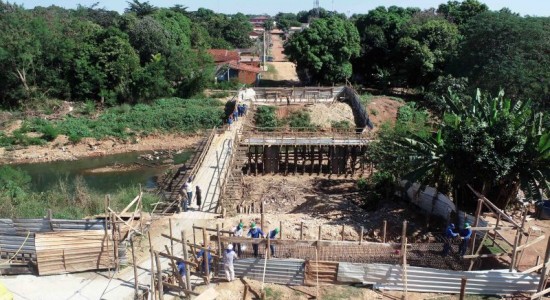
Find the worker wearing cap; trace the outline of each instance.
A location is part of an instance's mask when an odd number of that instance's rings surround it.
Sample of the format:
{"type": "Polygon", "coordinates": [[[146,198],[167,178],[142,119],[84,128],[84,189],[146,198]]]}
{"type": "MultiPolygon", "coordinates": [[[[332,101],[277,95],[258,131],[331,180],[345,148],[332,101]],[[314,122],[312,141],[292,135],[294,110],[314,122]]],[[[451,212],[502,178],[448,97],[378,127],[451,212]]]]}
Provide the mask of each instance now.
{"type": "Polygon", "coordinates": [[[464,256],[467,250],[472,232],[470,224],[467,221],[464,225],[464,229],[462,230],[461,235],[462,242],[460,246],[459,253],[462,256],[464,256]]]}
{"type": "MultiPolygon", "coordinates": [[[[275,239],[276,236],[279,232],[279,228],[275,228],[275,229],[269,232],[268,237],[271,240],[275,239]]],[[[270,249],[272,258],[273,257],[275,256],[275,248],[273,244],[274,243],[270,243],[270,249]]]]}
{"type": "MultiPolygon", "coordinates": [[[[254,222],[252,223],[251,224],[251,228],[248,232],[247,236],[253,238],[261,238],[265,236],[265,235],[260,228],[258,228],[254,222]]],[[[253,247],[254,257],[258,258],[258,244],[252,244],[253,247]]]]}
{"type": "MultiPolygon", "coordinates": [[[[242,222],[238,222],[240,223],[234,228],[233,227],[233,232],[235,237],[242,237],[243,235],[243,229],[244,225],[242,222]]],[[[239,256],[240,256],[242,252],[240,243],[234,243],[233,246],[239,256]]]]}
{"type": "Polygon", "coordinates": [[[443,250],[442,254],[443,256],[447,256],[451,248],[451,246],[452,240],[458,236],[459,236],[459,234],[455,232],[455,226],[452,222],[447,228],[445,234],[445,238],[443,250]]]}
{"type": "Polygon", "coordinates": [[[204,243],[200,243],[202,248],[197,255],[198,260],[201,262],[202,262],[202,269],[206,274],[206,262],[204,259],[205,252],[206,252],[206,256],[208,261],[208,268],[210,272],[212,269],[213,258],[211,252],[211,248],[209,244],[207,248],[208,250],[209,251],[205,251],[205,246],[204,243]]]}
{"type": "Polygon", "coordinates": [[[238,259],[238,258],[237,254],[233,250],[233,245],[229,244],[224,252],[223,257],[224,270],[225,270],[226,277],[229,283],[235,279],[234,265],[233,264],[234,259],[238,259]]]}
{"type": "Polygon", "coordinates": [[[177,265],[178,272],[182,279],[182,282],[186,283],[186,264],[183,262],[178,260],[177,265]]]}

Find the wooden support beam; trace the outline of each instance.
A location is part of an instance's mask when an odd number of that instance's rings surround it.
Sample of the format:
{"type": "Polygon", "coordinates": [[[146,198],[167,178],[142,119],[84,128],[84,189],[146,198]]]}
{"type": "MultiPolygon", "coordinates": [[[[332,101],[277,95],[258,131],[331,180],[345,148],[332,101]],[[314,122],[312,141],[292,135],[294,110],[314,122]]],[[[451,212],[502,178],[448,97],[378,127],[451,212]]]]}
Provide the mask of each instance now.
{"type": "Polygon", "coordinates": [[[285,176],[288,175],[288,171],[289,167],[288,169],[289,161],[289,151],[288,146],[284,146],[285,148],[285,173],[284,171],[285,176]]]}
{"type": "MultiPolygon", "coordinates": [[[[204,229],[209,232],[213,232],[216,233],[218,232],[217,228],[210,228],[197,226],[193,225],[193,228],[198,230],[202,230],[204,229]]],[[[224,233],[229,234],[233,233],[232,231],[228,230],[226,230],[220,229],[220,233],[224,233]]]]}
{"type": "MultiPolygon", "coordinates": [[[[292,245],[311,246],[313,247],[318,245],[322,247],[332,246],[339,245],[357,245],[357,241],[348,241],[312,240],[302,240],[280,239],[275,239],[271,241],[271,244],[276,245],[292,245]]],[[[266,239],[257,238],[259,239],[250,238],[246,237],[237,237],[221,236],[220,238],[223,243],[239,243],[256,244],[263,245],[267,244],[266,239]]],[[[374,245],[381,245],[381,243],[378,243],[363,241],[363,245],[371,244],[374,245]]],[[[212,242],[213,241],[218,240],[216,236],[210,236],[212,242]]],[[[389,248],[388,249],[392,246],[389,245],[385,245],[389,248]]],[[[401,244],[397,243],[396,246],[401,244]]]]}
{"type": "Polygon", "coordinates": [[[535,239],[523,245],[517,247],[517,251],[521,251],[545,239],[546,238],[545,235],[541,235],[535,239]]]}
{"type": "Polygon", "coordinates": [[[382,242],[385,243],[386,243],[387,224],[387,220],[384,220],[383,223],[383,238],[382,242]]]}
{"type": "Polygon", "coordinates": [[[162,275],[162,267],[160,261],[159,255],[156,253],[155,252],[155,257],[157,273],[157,283],[158,299],[160,300],[164,300],[163,284],[162,275]]]}
{"type": "Polygon", "coordinates": [[[345,224],[343,224],[342,227],[341,236],[341,240],[344,241],[345,226],[345,224]]]}
{"type": "Polygon", "coordinates": [[[255,150],[255,176],[259,175],[258,174],[258,147],[260,146],[255,145],[257,146],[253,146],[255,150]]]}
{"type": "Polygon", "coordinates": [[[480,254],[464,255],[463,258],[466,259],[483,258],[496,257],[508,255],[512,255],[509,253],[498,253],[494,254],[480,254]]]}
{"type": "MultiPolygon", "coordinates": [[[[478,227],[479,223],[479,219],[481,214],[483,203],[483,199],[479,198],[478,200],[476,212],[473,227],[478,227]]],[[[476,231],[471,231],[473,232],[470,239],[468,247],[469,245],[471,253],[472,254],[474,254],[475,250],[475,241],[477,233],[476,231]]]]}
{"type": "Polygon", "coordinates": [[[322,226],[323,225],[319,225],[318,232],[318,241],[319,241],[321,240],[322,226]]]}
{"type": "Polygon", "coordinates": [[[184,259],[184,258],[161,252],[156,252],[156,254],[162,257],[174,260],[178,262],[183,262],[192,266],[197,267],[198,265],[198,264],[189,260],[184,259]]]}
{"type": "Polygon", "coordinates": [[[364,228],[362,225],[361,228],[359,240],[359,245],[361,245],[363,241],[364,228]]]}
{"type": "MultiPolygon", "coordinates": [[[[209,267],[210,262],[208,260],[208,251],[204,251],[203,254],[203,260],[205,268],[205,271],[206,277],[205,281],[208,285],[210,282],[210,265],[209,267]]],[[[207,234],[205,229],[204,227],[202,231],[203,235],[203,242],[205,247],[208,247],[208,242],[209,242],[207,234]]]]}
{"type": "MultiPolygon", "coordinates": [[[[190,268],[188,267],[186,267],[186,289],[188,290],[192,290],[191,283],[191,279],[190,268]]],[[[189,261],[188,253],[187,244],[186,242],[183,242],[182,245],[184,260],[189,261]]],[[[186,235],[185,231],[182,231],[181,234],[181,239],[182,241],[186,241],[186,235]]]]}
{"type": "Polygon", "coordinates": [[[318,174],[319,176],[322,172],[323,160],[323,147],[321,144],[318,148],[318,163],[319,165],[318,174]]]}
{"type": "Polygon", "coordinates": [[[532,295],[530,299],[537,299],[543,296],[548,293],[550,293],[550,288],[546,288],[548,289],[545,289],[532,295]]]}
{"type": "Polygon", "coordinates": [[[161,285],[163,285],[169,288],[169,289],[190,294],[195,296],[199,296],[201,294],[199,293],[182,288],[178,285],[175,285],[171,283],[167,282],[161,281],[161,285]]]}
{"type": "Polygon", "coordinates": [[[519,224],[495,205],[488,199],[486,197],[475,190],[468,184],[469,185],[467,185],[470,189],[476,196],[484,201],[484,204],[491,208],[493,211],[502,216],[502,218],[506,220],[508,222],[521,229],[521,225],[519,224]]]}
{"type": "Polygon", "coordinates": [[[461,284],[459,300],[464,300],[465,298],[465,290],[467,281],[467,277],[462,277],[461,280],[461,284]]]}
{"type": "Polygon", "coordinates": [[[154,256],[154,249],[153,249],[151,240],[150,231],[148,231],[148,235],[150,258],[151,269],[150,274],[150,286],[151,290],[150,292],[152,296],[152,298],[150,299],[155,300],[156,298],[156,294],[154,282],[155,273],[154,256]]]}
{"type": "Polygon", "coordinates": [[[139,296],[139,284],[137,268],[137,263],[135,257],[135,250],[133,242],[133,238],[130,238],[130,245],[132,258],[132,262],[134,274],[134,298],[136,298],[136,300],[139,296]]]}
{"type": "Polygon", "coordinates": [[[170,238],[171,252],[169,253],[174,253],[174,242],[172,238],[173,237],[172,226],[172,222],[170,217],[169,219],[169,234],[170,238]]]}

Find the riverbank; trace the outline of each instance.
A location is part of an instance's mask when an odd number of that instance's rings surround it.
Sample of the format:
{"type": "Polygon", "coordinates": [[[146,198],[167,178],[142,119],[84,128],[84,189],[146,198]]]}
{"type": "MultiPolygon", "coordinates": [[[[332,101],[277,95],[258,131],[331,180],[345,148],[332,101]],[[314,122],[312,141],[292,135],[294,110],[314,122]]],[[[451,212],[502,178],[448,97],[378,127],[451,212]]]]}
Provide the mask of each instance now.
{"type": "Polygon", "coordinates": [[[18,148],[0,148],[0,164],[8,164],[29,163],[46,162],[66,160],[75,160],[83,158],[138,151],[169,150],[180,150],[186,148],[190,148],[200,141],[203,135],[197,134],[154,134],[143,137],[140,137],[130,141],[111,138],[99,140],[92,138],[85,138],[75,144],[70,142],[67,136],[63,135],[59,135],[55,140],[44,145],[36,145],[18,148]]]}

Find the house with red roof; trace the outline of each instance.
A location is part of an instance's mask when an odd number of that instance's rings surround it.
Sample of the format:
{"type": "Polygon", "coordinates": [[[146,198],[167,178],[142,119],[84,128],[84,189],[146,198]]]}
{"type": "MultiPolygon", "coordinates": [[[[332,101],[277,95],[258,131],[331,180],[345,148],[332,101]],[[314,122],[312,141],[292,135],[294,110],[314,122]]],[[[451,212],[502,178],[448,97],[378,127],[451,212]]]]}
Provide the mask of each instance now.
{"type": "Polygon", "coordinates": [[[239,52],[230,50],[220,49],[210,49],[208,51],[212,56],[216,65],[216,81],[223,81],[236,80],[241,83],[251,85],[255,85],[260,78],[261,69],[253,64],[253,62],[245,63],[241,61],[239,52]]]}

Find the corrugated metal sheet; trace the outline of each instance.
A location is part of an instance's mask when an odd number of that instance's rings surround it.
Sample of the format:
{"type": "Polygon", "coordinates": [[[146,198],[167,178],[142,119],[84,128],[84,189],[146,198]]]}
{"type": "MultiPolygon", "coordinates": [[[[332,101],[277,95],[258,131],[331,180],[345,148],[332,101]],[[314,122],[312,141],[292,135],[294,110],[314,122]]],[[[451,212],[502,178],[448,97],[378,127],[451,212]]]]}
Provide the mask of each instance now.
{"type": "MultiPolygon", "coordinates": [[[[303,285],[304,281],[304,260],[294,259],[278,259],[274,258],[267,261],[265,278],[265,282],[289,285],[303,285]]],[[[234,261],[234,268],[236,277],[247,277],[256,280],[262,281],[264,263],[264,259],[250,259],[239,259],[234,261]]],[[[223,266],[221,263],[218,276],[225,277],[223,266]]]]}
{"type": "Polygon", "coordinates": [[[78,230],[104,230],[105,226],[105,219],[98,219],[76,220],[70,220],[52,219],[51,224],[54,231],[78,230]]]}
{"type": "MultiPolygon", "coordinates": [[[[415,267],[407,267],[407,287],[408,291],[444,293],[460,293],[461,277],[467,277],[466,294],[512,294],[516,292],[532,292],[536,291],[540,276],[535,276],[528,274],[512,273],[507,270],[475,271],[454,271],[415,267]]],[[[397,265],[340,263],[338,271],[338,281],[346,283],[362,282],[372,284],[378,289],[387,290],[404,290],[404,285],[402,279],[402,267],[397,265]]]]}

